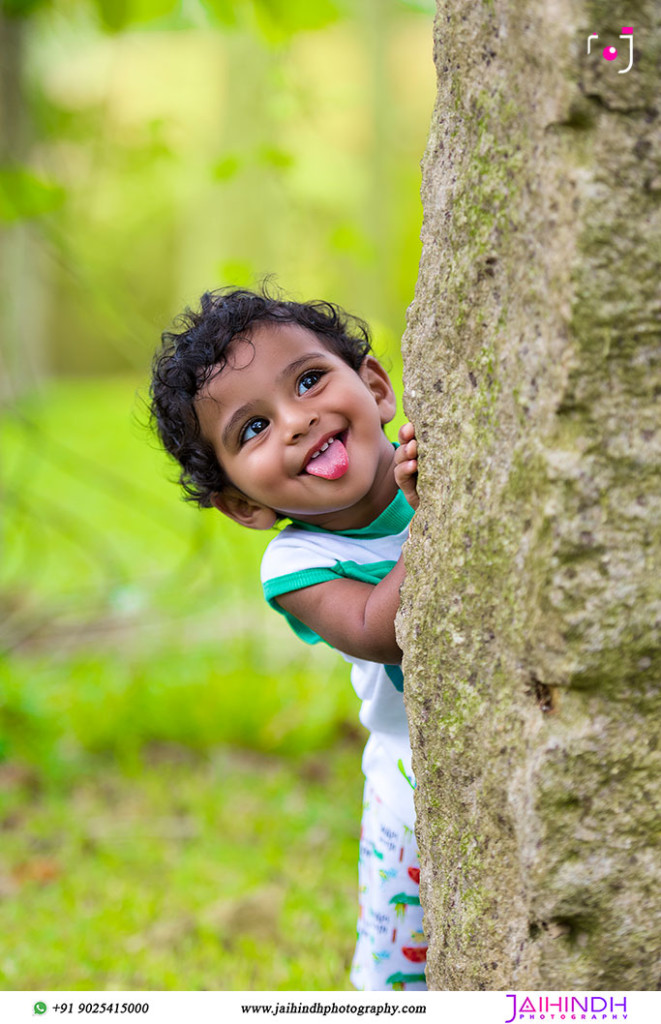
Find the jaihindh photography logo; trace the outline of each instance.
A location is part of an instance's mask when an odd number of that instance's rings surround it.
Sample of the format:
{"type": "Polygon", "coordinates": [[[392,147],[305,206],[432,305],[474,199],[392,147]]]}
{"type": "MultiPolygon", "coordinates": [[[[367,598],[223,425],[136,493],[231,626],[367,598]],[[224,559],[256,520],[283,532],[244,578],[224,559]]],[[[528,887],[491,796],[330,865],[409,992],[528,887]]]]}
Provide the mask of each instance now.
{"type": "Polygon", "coordinates": [[[627,996],[590,995],[574,994],[569,995],[537,993],[533,995],[507,994],[506,999],[511,1001],[508,1005],[507,1011],[510,1015],[504,1019],[504,1024],[512,1024],[516,1021],[615,1021],[628,1019],[627,996]]]}

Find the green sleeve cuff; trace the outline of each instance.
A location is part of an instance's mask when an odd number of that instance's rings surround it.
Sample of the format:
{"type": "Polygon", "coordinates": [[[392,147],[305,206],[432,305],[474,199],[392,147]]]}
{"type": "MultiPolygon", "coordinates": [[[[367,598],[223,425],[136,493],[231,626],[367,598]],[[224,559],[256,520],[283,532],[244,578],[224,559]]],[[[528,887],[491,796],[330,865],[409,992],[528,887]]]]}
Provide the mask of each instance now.
{"type": "Polygon", "coordinates": [[[338,574],[331,569],[319,567],[307,569],[284,575],[268,580],[263,584],[264,596],[271,607],[284,616],[292,629],[303,641],[309,644],[314,644],[325,641],[315,632],[280,606],[275,599],[282,594],[305,588],[320,583],[338,579],[338,574]]]}

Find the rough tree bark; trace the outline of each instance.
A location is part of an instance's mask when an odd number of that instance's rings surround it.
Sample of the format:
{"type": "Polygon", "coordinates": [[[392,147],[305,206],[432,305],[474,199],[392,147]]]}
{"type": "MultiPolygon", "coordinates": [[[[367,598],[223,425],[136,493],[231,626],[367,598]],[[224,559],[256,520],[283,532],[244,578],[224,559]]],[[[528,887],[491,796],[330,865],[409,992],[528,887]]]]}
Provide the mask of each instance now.
{"type": "Polygon", "coordinates": [[[406,407],[420,437],[420,505],[406,550],[408,573],[399,620],[414,757],[430,988],[439,989],[653,989],[660,986],[661,819],[658,805],[661,577],[661,432],[657,399],[661,391],[661,117],[659,111],[660,14],[654,0],[627,3],[531,0],[441,1],[434,32],[439,93],[423,168],[424,228],[420,276],[405,338],[406,407]],[[634,28],[634,66],[624,74],[628,40],[619,38],[623,23],[634,28]],[[601,50],[612,42],[625,60],[606,61],[601,50]],[[600,38],[586,55],[590,32],[600,38]]]}

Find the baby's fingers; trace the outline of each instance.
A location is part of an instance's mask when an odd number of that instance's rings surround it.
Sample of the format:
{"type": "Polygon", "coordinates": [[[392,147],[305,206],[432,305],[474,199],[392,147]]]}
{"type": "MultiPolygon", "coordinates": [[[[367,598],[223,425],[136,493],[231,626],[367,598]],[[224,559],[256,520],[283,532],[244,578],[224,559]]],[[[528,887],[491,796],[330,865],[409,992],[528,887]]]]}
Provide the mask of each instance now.
{"type": "MultiPolygon", "coordinates": [[[[417,440],[413,437],[412,439],[401,443],[395,454],[395,465],[398,466],[408,461],[417,460],[418,454],[417,440]]],[[[417,464],[415,470],[417,473],[417,464]]],[[[400,435],[401,438],[401,430],[400,435]]]]}
{"type": "Polygon", "coordinates": [[[404,445],[409,441],[415,438],[415,429],[412,423],[406,422],[400,428],[398,434],[400,445],[404,445]]]}
{"type": "Polygon", "coordinates": [[[418,470],[417,453],[417,443],[413,440],[402,446],[396,451],[394,475],[396,483],[403,493],[407,501],[416,510],[419,503],[417,492],[417,474],[418,470]]]}

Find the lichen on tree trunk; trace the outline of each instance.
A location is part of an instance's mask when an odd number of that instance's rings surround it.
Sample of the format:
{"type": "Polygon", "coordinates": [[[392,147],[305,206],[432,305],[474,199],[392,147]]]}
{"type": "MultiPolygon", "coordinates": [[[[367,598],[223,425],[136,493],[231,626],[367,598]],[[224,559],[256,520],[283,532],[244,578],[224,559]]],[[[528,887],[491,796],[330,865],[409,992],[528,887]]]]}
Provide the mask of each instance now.
{"type": "Polygon", "coordinates": [[[661,499],[659,484],[661,461],[661,121],[658,92],[661,28],[653,0],[622,8],[610,2],[441,2],[434,31],[439,90],[423,171],[424,228],[420,275],[404,341],[406,408],[420,438],[420,505],[405,552],[408,573],[398,622],[413,747],[425,925],[429,937],[428,982],[435,989],[653,989],[660,986],[661,883],[658,726],[661,682],[661,499]],[[634,67],[602,58],[604,45],[628,46],[619,37],[624,16],[634,28],[634,67]],[[588,57],[587,37],[600,35],[588,57]]]}

